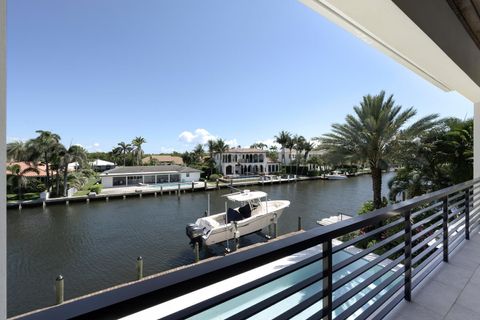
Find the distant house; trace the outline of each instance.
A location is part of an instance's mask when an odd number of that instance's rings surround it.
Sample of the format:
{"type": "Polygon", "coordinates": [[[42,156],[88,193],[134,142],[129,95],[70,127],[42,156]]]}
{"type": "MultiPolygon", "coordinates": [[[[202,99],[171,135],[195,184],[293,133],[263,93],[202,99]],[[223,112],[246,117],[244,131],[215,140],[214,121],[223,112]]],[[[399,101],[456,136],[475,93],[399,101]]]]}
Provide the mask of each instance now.
{"type": "Polygon", "coordinates": [[[142,159],[142,163],[145,165],[182,165],[184,164],[182,158],[178,156],[164,155],[152,155],[146,157],[142,159]]]}
{"type": "MultiPolygon", "coordinates": [[[[28,178],[37,178],[44,179],[46,176],[46,165],[44,164],[40,164],[34,165],[34,163],[30,162],[9,162],[5,164],[8,169],[9,166],[18,165],[20,168],[20,172],[21,172],[28,168],[36,168],[39,172],[29,171],[22,175],[28,178]]],[[[50,176],[52,176],[56,175],[56,171],[50,169],[50,176]]],[[[7,169],[6,172],[6,176],[12,175],[12,172],[7,169]]]]}
{"type": "Polygon", "coordinates": [[[132,186],[136,186],[144,184],[148,185],[168,183],[193,182],[199,181],[201,172],[200,170],[195,169],[183,166],[173,165],[163,165],[159,166],[135,166],[117,167],[100,174],[102,185],[106,188],[132,186]]]}
{"type": "Polygon", "coordinates": [[[216,152],[213,158],[218,168],[219,167],[222,174],[228,176],[250,175],[263,174],[267,174],[277,172],[279,168],[279,164],[268,159],[265,150],[250,148],[232,148],[221,154],[216,152]]]}
{"type": "Polygon", "coordinates": [[[94,171],[98,171],[101,172],[112,169],[116,167],[115,163],[110,162],[99,159],[97,159],[94,161],[89,163],[94,171]]]}

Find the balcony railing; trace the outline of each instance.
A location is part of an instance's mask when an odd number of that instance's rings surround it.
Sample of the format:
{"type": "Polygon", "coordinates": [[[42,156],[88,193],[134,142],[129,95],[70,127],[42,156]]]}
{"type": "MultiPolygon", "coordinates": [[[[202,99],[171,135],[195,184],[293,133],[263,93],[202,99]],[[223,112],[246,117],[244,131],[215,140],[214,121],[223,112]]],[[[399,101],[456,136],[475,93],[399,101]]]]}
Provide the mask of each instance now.
{"type": "Polygon", "coordinates": [[[347,319],[353,315],[358,319],[374,318],[381,319],[397,304],[403,299],[410,300],[412,290],[443,261],[448,262],[450,253],[472,233],[480,229],[480,211],[476,194],[480,189],[480,178],[412,199],[331,225],[312,229],[286,238],[210,261],[204,262],[160,276],[138,281],[25,316],[30,319],[50,319],[82,315],[87,318],[121,317],[143,310],[256,268],[316,246],[320,248],[316,253],[301,261],[289,265],[236,287],[226,288],[214,296],[171,311],[168,319],[182,319],[194,316],[251,292],[309,266],[318,265],[319,270],[257,302],[246,304],[245,308],[236,311],[229,319],[245,319],[271,307],[308,287],[316,286],[314,291],[302,298],[300,302],[271,314],[274,319],[288,319],[309,309],[309,319],[347,319]],[[338,260],[339,254],[347,251],[351,253],[338,260]]]}

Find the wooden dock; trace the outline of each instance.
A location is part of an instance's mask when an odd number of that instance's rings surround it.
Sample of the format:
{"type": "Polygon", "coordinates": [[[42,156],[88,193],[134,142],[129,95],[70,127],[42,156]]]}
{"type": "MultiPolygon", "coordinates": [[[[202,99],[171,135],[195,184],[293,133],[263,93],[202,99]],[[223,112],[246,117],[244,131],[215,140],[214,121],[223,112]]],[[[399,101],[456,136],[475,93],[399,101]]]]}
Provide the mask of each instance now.
{"type": "Polygon", "coordinates": [[[325,218],[317,221],[317,224],[324,226],[330,225],[344,220],[352,218],[351,216],[344,214],[340,214],[335,216],[330,216],[329,218],[325,218]]]}

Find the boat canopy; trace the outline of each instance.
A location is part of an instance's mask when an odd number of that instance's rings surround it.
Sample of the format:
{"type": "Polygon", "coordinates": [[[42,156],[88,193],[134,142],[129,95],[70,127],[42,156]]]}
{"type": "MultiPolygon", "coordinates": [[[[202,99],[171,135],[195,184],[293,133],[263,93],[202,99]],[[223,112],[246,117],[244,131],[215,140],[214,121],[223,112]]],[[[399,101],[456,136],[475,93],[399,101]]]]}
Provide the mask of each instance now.
{"type": "Polygon", "coordinates": [[[255,199],[259,199],[265,197],[267,197],[267,193],[260,191],[254,191],[250,192],[249,190],[246,190],[240,193],[235,193],[227,196],[227,199],[231,201],[243,202],[250,201],[255,199]]]}

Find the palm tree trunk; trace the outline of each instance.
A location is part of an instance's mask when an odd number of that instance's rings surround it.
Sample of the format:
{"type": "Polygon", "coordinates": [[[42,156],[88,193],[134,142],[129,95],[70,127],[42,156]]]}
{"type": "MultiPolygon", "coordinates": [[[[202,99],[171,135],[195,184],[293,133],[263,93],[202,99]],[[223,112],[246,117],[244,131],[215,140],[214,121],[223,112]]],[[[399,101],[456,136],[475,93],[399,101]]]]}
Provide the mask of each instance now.
{"type": "Polygon", "coordinates": [[[63,186],[63,194],[65,198],[67,195],[67,191],[68,191],[67,187],[68,171],[68,167],[67,165],[64,169],[63,186]]]}
{"type": "Polygon", "coordinates": [[[22,184],[21,177],[19,177],[18,180],[18,200],[21,201],[22,199],[22,190],[21,186],[22,184]]]}
{"type": "Polygon", "coordinates": [[[46,188],[47,192],[50,192],[50,174],[49,169],[48,156],[46,151],[44,155],[44,156],[46,168],[46,188]]]}
{"type": "Polygon", "coordinates": [[[380,168],[372,166],[370,167],[371,171],[372,181],[373,196],[373,200],[374,208],[378,209],[382,207],[381,191],[382,179],[382,175],[381,168],[380,168]]]}

